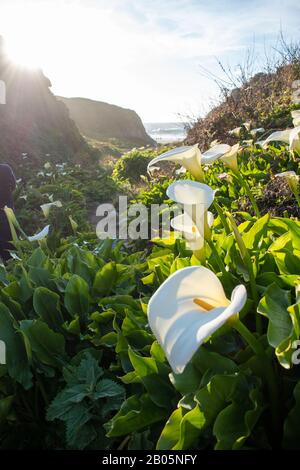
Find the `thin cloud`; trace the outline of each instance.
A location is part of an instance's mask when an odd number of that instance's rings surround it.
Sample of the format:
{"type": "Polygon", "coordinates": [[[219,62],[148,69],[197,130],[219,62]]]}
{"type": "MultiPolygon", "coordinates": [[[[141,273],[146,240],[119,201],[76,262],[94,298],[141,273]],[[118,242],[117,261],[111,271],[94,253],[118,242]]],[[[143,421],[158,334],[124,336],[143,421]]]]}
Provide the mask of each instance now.
{"type": "Polygon", "coordinates": [[[20,36],[36,31],[37,42],[44,48],[40,63],[52,80],[54,93],[69,96],[84,96],[109,102],[135,109],[145,121],[175,120],[177,112],[184,113],[188,109],[205,109],[217,91],[215,84],[201,76],[199,64],[215,72],[216,68],[215,57],[233,64],[242,60],[247,49],[255,42],[258,52],[276,41],[280,28],[292,39],[299,39],[299,28],[300,6],[296,0],[266,0],[262,1],[214,0],[207,2],[196,0],[77,0],[26,1],[26,9],[24,3],[16,0],[1,0],[0,31],[9,36],[20,36]]]}

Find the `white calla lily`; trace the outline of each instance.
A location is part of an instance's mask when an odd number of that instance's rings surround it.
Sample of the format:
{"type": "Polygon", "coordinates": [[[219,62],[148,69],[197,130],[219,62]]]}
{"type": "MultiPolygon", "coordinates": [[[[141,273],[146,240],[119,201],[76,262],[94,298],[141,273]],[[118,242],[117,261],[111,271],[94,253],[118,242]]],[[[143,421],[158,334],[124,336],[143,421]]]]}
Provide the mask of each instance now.
{"type": "Polygon", "coordinates": [[[214,222],[214,216],[212,212],[208,211],[207,212],[207,222],[209,227],[211,228],[213,226],[214,222]]]}
{"type": "Polygon", "coordinates": [[[27,238],[29,242],[39,241],[47,237],[49,233],[50,227],[50,225],[46,225],[43,230],[36,234],[32,236],[28,236],[27,238]]]}
{"type": "Polygon", "coordinates": [[[220,160],[233,171],[235,172],[239,169],[238,168],[237,156],[240,149],[240,145],[239,144],[235,144],[237,145],[232,146],[228,152],[224,155],[220,157],[220,160]]]}
{"type": "Polygon", "coordinates": [[[206,184],[188,180],[180,180],[173,183],[168,187],[167,192],[168,197],[183,207],[184,213],[172,219],[171,224],[174,230],[181,232],[188,243],[189,248],[196,252],[202,249],[204,243],[205,231],[208,232],[210,227],[213,223],[213,216],[208,214],[208,210],[214,199],[215,191],[206,184]]]}
{"type": "Polygon", "coordinates": [[[300,203],[299,186],[299,175],[298,175],[293,171],[284,171],[286,172],[279,173],[274,176],[277,178],[282,178],[286,179],[286,180],[300,207],[300,203]]]}
{"type": "Polygon", "coordinates": [[[292,112],[291,110],[292,120],[293,118],[293,123],[294,127],[300,126],[300,110],[293,110],[292,112]]]}
{"type": "Polygon", "coordinates": [[[290,178],[294,178],[298,179],[300,177],[294,172],[296,171],[286,171],[281,173],[275,174],[275,177],[280,178],[284,178],[288,179],[290,178]]]}
{"type": "Polygon", "coordinates": [[[256,128],[251,130],[250,133],[253,137],[256,137],[257,134],[261,134],[266,131],[265,130],[265,129],[261,127],[262,128],[256,128]]]}
{"type": "Polygon", "coordinates": [[[270,142],[276,141],[283,142],[290,145],[289,146],[290,150],[300,152],[300,126],[299,126],[292,129],[288,129],[281,131],[277,131],[273,133],[267,138],[263,141],[260,141],[256,143],[264,148],[266,148],[270,142]]]}
{"type": "Polygon", "coordinates": [[[213,272],[202,266],[194,266],[181,269],[172,274],[159,288],[150,300],[148,307],[148,318],[150,327],[163,349],[172,368],[175,373],[182,373],[189,362],[201,344],[217,330],[231,317],[236,314],[244,307],[247,297],[246,288],[242,285],[237,286],[233,291],[229,301],[225,295],[222,284],[213,272]]]}
{"type": "Polygon", "coordinates": [[[151,168],[160,162],[165,161],[170,161],[181,164],[184,168],[190,172],[195,178],[202,178],[201,157],[201,153],[197,145],[193,146],[184,146],[173,149],[158,156],[151,160],[148,166],[148,172],[151,173],[151,168]]]}
{"type": "Polygon", "coordinates": [[[212,147],[208,150],[202,154],[202,158],[201,161],[203,165],[210,164],[211,164],[228,152],[231,150],[231,146],[227,144],[219,144],[212,147]]]}
{"type": "Polygon", "coordinates": [[[290,150],[300,153],[300,126],[296,126],[290,133],[290,139],[289,143],[290,147],[290,150]]]}
{"type": "Polygon", "coordinates": [[[180,204],[189,206],[203,204],[206,211],[209,208],[213,201],[215,192],[211,187],[203,183],[198,182],[189,180],[180,180],[176,181],[169,186],[166,192],[168,197],[174,201],[180,204]]]}
{"type": "Polygon", "coordinates": [[[47,217],[49,216],[51,207],[62,207],[62,205],[61,201],[58,200],[56,201],[44,204],[40,206],[42,210],[45,217],[47,217]]]}
{"type": "MultiPolygon", "coordinates": [[[[201,250],[204,244],[204,229],[205,225],[204,223],[196,225],[196,224],[187,212],[186,212],[175,217],[171,220],[171,225],[175,231],[180,232],[184,237],[187,242],[188,246],[191,250],[196,251],[201,250]]],[[[209,211],[207,211],[207,223],[210,229],[214,222],[214,218],[213,214],[209,211]]]]}
{"type": "Polygon", "coordinates": [[[239,137],[241,133],[242,127],[237,127],[233,129],[229,131],[228,130],[228,134],[232,136],[239,137]]]}

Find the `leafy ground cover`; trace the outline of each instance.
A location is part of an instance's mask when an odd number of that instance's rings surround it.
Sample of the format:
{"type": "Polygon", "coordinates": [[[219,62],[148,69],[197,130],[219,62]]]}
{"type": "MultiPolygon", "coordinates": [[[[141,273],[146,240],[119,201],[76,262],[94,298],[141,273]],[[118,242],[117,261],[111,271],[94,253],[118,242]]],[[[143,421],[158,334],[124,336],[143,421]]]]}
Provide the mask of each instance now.
{"type": "MultiPolygon", "coordinates": [[[[45,224],[40,206],[60,199],[62,207],[51,207],[49,217],[51,226],[49,237],[38,242],[18,241],[13,259],[6,266],[0,265],[0,338],[7,346],[7,363],[0,366],[0,448],[89,449],[250,449],[299,448],[300,371],[296,343],[300,335],[300,226],[297,200],[286,180],[274,176],[287,170],[299,174],[300,155],[289,151],[285,144],[277,142],[264,149],[251,143],[238,154],[238,173],[225,167],[221,160],[203,167],[205,184],[217,190],[211,209],[214,215],[210,239],[205,241],[205,258],[199,259],[181,238],[157,239],[136,244],[107,240],[100,242],[86,224],[88,209],[87,201],[104,202],[117,194],[116,182],[124,168],[120,162],[115,180],[102,171],[67,165],[43,167],[33,175],[25,171],[22,177],[27,186],[19,186],[17,213],[22,226],[30,233],[45,224]],[[156,291],[174,272],[187,267],[203,265],[217,275],[228,299],[235,286],[242,284],[247,288],[247,302],[239,314],[244,330],[237,331],[227,324],[220,328],[202,344],[181,375],[173,372],[148,323],[147,304],[156,291]]],[[[175,178],[174,173],[157,176],[136,195],[135,199],[146,204],[171,202],[166,193],[175,178]]],[[[180,178],[193,179],[189,173],[180,178]]]]}

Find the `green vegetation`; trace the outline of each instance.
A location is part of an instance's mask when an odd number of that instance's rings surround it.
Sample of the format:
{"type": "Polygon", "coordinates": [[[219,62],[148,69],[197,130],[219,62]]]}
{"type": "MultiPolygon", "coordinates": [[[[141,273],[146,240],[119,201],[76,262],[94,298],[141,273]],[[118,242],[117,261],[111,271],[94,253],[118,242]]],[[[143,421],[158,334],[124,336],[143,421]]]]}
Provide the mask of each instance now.
{"type": "MultiPolygon", "coordinates": [[[[239,283],[246,285],[249,299],[240,315],[249,328],[255,332],[255,311],[261,316],[262,334],[256,336],[275,368],[271,393],[263,360],[257,357],[235,332],[225,327],[212,336],[200,349],[182,375],[173,374],[162,350],[149,329],[147,318],[147,301],[161,283],[174,271],[199,262],[179,239],[159,240],[136,253],[134,245],[127,249],[122,242],[99,241],[93,233],[84,233],[86,218],[85,198],[108,198],[113,182],[100,168],[97,174],[73,166],[43,168],[38,179],[36,175],[26,176],[27,185],[19,190],[23,207],[18,208],[19,218],[26,227],[42,226],[39,205],[49,201],[49,194],[63,202],[63,208],[50,209],[52,231],[47,239],[32,244],[19,240],[16,251],[18,258],[1,268],[0,337],[7,345],[7,365],[0,366],[1,448],[116,448],[120,447],[169,449],[214,448],[220,449],[288,447],[298,446],[298,431],[295,427],[299,405],[299,369],[291,364],[292,342],[299,337],[300,311],[294,288],[300,283],[299,260],[299,220],[293,218],[299,213],[291,192],[275,187],[274,212],[276,216],[276,204],[283,205],[281,217],[271,217],[264,197],[267,186],[278,181],[272,177],[274,171],[299,170],[299,156],[293,160],[282,146],[276,144],[267,151],[252,147],[243,152],[239,159],[239,168],[256,194],[262,217],[255,217],[246,196],[229,170],[231,181],[219,180],[218,175],[225,170],[220,162],[205,171],[205,182],[218,189],[216,199],[223,212],[219,215],[214,209],[213,246],[207,248],[206,266],[217,273],[227,294],[239,283]],[[229,209],[239,223],[238,229],[249,256],[255,283],[249,275],[249,268],[229,219],[223,214],[229,209]],[[62,212],[67,210],[79,224],[74,233],[55,233],[61,226],[62,212]]],[[[147,204],[166,200],[165,192],[170,182],[167,177],[140,192],[137,199],[147,204]]],[[[138,153],[132,152],[133,161],[138,153]]]]}
{"type": "MultiPolygon", "coordinates": [[[[173,164],[161,162],[152,179],[147,174],[147,163],[168,148],[132,150],[119,159],[112,172],[103,167],[105,149],[100,167],[96,158],[60,162],[62,156],[38,159],[18,154],[16,205],[17,218],[26,233],[32,234],[50,223],[50,235],[39,241],[31,242],[19,233],[12,259],[6,265],[0,264],[0,340],[6,344],[6,363],[0,365],[0,445],[1,449],[220,449],[299,449],[300,389],[299,347],[297,342],[300,338],[300,211],[297,199],[300,153],[281,142],[273,142],[265,148],[256,145],[248,127],[242,124],[248,116],[241,107],[241,114],[234,118],[231,107],[224,115],[215,110],[218,116],[212,128],[198,125],[189,135],[189,141],[198,142],[206,149],[212,138],[227,138],[231,145],[239,140],[238,170],[228,169],[220,159],[209,165],[202,165],[204,183],[217,190],[210,208],[215,218],[204,245],[205,257],[192,252],[184,240],[171,231],[169,238],[131,241],[99,240],[92,226],[95,221],[95,207],[102,202],[115,202],[119,194],[128,190],[133,202],[141,202],[149,208],[151,204],[172,203],[166,193],[175,176],[173,164]],[[150,329],[147,315],[149,299],[170,275],[186,267],[203,265],[218,277],[228,299],[236,286],[243,284],[247,291],[247,301],[239,313],[240,324],[235,330],[225,323],[202,344],[181,375],[173,372],[162,348],[150,329]],[[285,176],[274,176],[287,171],[295,172],[294,187],[285,176]],[[61,202],[51,207],[46,221],[40,205],[61,202]],[[243,127],[238,138],[227,133],[235,126],[243,127]]],[[[258,104],[265,97],[257,98],[252,107],[259,109],[260,119],[255,123],[268,127],[292,125],[290,114],[291,105],[286,96],[269,111],[261,110],[258,104]]],[[[187,172],[182,178],[193,180],[193,176],[187,172]]],[[[198,314],[210,315],[209,309],[198,314]]]]}

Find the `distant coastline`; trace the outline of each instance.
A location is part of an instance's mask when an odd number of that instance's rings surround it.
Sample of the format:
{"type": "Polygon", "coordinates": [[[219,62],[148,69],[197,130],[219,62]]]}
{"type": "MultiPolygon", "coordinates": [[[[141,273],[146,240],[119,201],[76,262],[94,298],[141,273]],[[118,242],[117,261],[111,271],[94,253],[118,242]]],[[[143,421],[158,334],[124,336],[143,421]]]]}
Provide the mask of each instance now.
{"type": "Polygon", "coordinates": [[[183,141],[186,137],[187,133],[185,128],[186,124],[181,122],[166,122],[162,123],[157,122],[153,123],[144,123],[145,128],[147,132],[156,142],[161,144],[166,143],[178,142],[183,141]]]}

